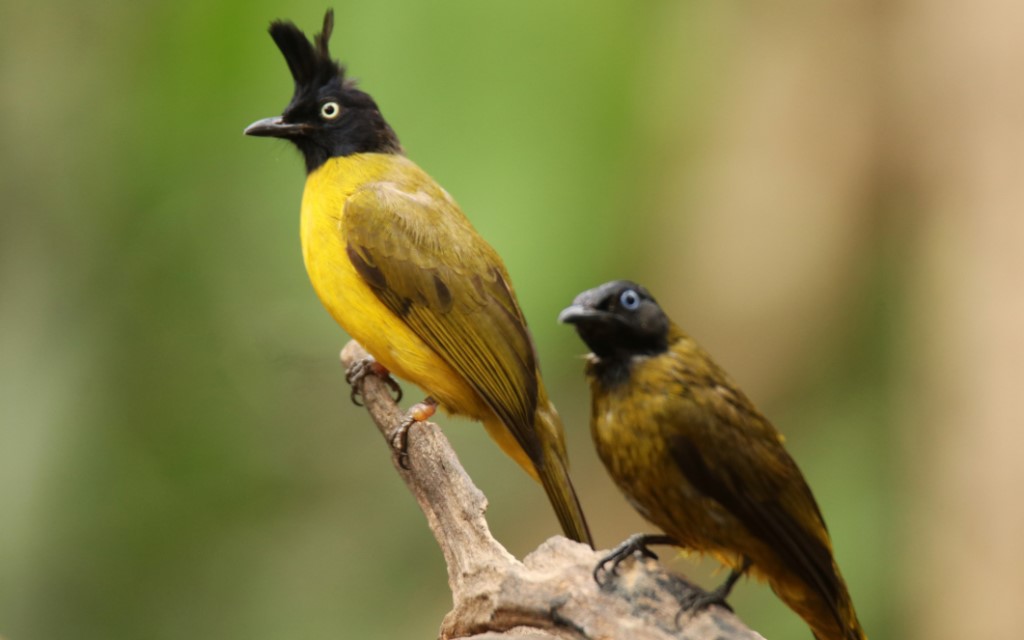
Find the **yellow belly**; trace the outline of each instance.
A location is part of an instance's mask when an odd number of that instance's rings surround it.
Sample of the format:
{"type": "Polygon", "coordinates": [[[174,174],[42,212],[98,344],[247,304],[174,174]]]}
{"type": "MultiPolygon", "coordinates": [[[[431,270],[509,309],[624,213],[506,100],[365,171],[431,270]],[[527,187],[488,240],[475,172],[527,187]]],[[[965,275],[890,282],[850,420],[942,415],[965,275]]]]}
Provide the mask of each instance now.
{"type": "Polygon", "coordinates": [[[416,384],[437,400],[448,411],[482,421],[494,420],[494,414],[460,375],[410,329],[407,324],[382,303],[354,268],[346,252],[346,241],[341,222],[346,199],[360,186],[369,182],[393,179],[399,171],[404,179],[411,174],[426,180],[432,179],[404,156],[389,154],[360,154],[352,156],[333,158],[308,176],[302,202],[301,219],[301,234],[304,262],[311,281],[321,301],[336,321],[380,363],[395,375],[416,384]]]}

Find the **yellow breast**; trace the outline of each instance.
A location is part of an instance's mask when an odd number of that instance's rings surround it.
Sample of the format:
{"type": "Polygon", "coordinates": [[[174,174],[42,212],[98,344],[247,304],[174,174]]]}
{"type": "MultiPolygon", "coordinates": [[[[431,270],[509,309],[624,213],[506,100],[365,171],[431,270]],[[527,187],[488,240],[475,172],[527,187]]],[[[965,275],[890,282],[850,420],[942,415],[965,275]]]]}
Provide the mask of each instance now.
{"type": "Polygon", "coordinates": [[[356,271],[347,254],[343,220],[345,202],[359,187],[375,181],[406,182],[410,179],[432,181],[417,165],[403,156],[391,154],[358,154],[350,156],[332,158],[308,176],[303,196],[301,214],[301,235],[304,261],[308,275],[321,301],[335,320],[379,362],[394,374],[419,386],[436,399],[449,411],[480,420],[490,415],[490,409],[486,408],[469,385],[409,328],[407,324],[384,305],[356,271]]]}

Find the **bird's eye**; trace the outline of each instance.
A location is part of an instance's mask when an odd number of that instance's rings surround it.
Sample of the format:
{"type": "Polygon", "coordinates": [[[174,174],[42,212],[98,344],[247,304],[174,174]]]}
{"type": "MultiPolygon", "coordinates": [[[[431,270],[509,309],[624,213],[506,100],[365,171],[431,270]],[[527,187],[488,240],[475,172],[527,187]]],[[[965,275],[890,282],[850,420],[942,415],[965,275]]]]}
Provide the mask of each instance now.
{"type": "Polygon", "coordinates": [[[331,120],[335,119],[340,115],[341,111],[340,105],[334,101],[323,103],[320,113],[321,117],[327,120],[331,120]]]}
{"type": "Polygon", "coordinates": [[[620,303],[624,309],[631,311],[636,310],[640,305],[640,296],[634,289],[626,289],[620,296],[620,303]]]}

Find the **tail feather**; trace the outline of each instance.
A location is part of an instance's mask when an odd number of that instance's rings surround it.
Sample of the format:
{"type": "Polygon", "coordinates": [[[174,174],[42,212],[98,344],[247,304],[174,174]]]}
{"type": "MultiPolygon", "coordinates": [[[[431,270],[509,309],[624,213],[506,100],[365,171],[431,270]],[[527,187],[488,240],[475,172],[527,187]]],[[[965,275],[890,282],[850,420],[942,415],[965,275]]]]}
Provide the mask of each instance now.
{"type": "Polygon", "coordinates": [[[593,541],[578,498],[569,476],[566,461],[554,452],[545,451],[545,459],[542,465],[537,469],[539,478],[566,536],[575,541],[587,544],[593,548],[593,541]]]}
{"type": "Polygon", "coordinates": [[[535,462],[537,478],[541,483],[555,511],[566,537],[593,547],[593,541],[578,498],[570,478],[568,464],[568,455],[566,450],[563,425],[555,407],[547,398],[542,387],[535,417],[534,429],[541,443],[542,459],[535,462]]]}
{"type": "Polygon", "coordinates": [[[536,412],[533,433],[537,437],[536,446],[532,448],[534,460],[515,438],[512,430],[508,429],[497,416],[484,422],[485,428],[498,445],[532,477],[542,485],[567,538],[593,546],[592,538],[584,516],[582,508],[569,476],[567,454],[565,449],[563,428],[557,412],[542,390],[542,395],[536,412]]]}
{"type": "Polygon", "coordinates": [[[839,589],[837,594],[825,594],[797,580],[780,580],[778,576],[768,578],[773,589],[785,603],[807,622],[817,640],[866,640],[866,635],[860,624],[851,599],[837,566],[835,568],[839,589]]]}

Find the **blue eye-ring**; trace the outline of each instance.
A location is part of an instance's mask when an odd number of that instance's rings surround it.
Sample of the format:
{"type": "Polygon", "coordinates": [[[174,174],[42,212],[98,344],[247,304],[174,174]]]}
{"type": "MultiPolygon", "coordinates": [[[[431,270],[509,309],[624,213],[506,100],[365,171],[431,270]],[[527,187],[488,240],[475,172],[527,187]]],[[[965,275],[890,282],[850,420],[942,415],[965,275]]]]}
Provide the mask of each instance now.
{"type": "Polygon", "coordinates": [[[627,289],[620,294],[619,300],[622,307],[627,310],[632,311],[637,309],[640,305],[641,300],[639,295],[634,289],[627,289]]]}

